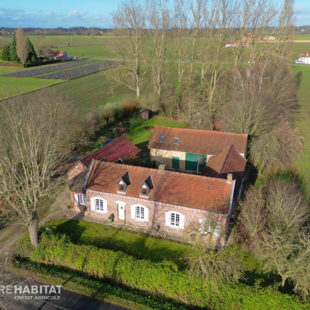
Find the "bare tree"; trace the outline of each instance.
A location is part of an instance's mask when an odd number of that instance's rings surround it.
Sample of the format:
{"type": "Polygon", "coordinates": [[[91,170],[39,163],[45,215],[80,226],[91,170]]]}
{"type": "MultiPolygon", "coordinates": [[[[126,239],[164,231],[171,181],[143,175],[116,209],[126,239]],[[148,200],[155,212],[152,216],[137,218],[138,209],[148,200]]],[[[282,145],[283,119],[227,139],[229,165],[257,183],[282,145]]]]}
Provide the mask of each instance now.
{"type": "Polygon", "coordinates": [[[308,265],[306,258],[309,258],[309,239],[308,235],[303,235],[302,227],[307,220],[307,206],[304,201],[302,195],[299,191],[296,186],[282,181],[273,181],[263,188],[257,189],[251,189],[247,194],[247,198],[241,205],[241,213],[239,219],[239,226],[241,226],[241,231],[246,231],[252,238],[247,240],[254,256],[261,258],[264,262],[265,269],[269,271],[276,271],[281,277],[281,284],[283,288],[287,279],[293,279],[297,285],[296,290],[304,289],[308,290],[310,284],[303,281],[296,281],[297,275],[301,271],[306,272],[308,265]],[[263,215],[261,220],[258,214],[263,215]]]}
{"type": "Polygon", "coordinates": [[[227,255],[226,250],[222,248],[222,243],[225,233],[225,227],[219,227],[219,220],[215,214],[208,214],[203,220],[201,224],[199,225],[194,224],[189,227],[186,232],[190,237],[192,241],[193,251],[188,257],[189,266],[191,273],[197,274],[207,279],[208,283],[217,286],[224,281],[237,282],[242,277],[244,270],[240,258],[233,254],[227,255]]]}
{"type": "Polygon", "coordinates": [[[16,31],[16,51],[18,56],[22,62],[24,65],[28,57],[28,49],[25,35],[23,30],[20,26],[16,31]]]}
{"type": "Polygon", "coordinates": [[[114,46],[114,51],[118,53],[125,63],[123,66],[107,71],[107,76],[117,83],[125,86],[135,91],[137,97],[140,97],[142,85],[146,69],[143,53],[145,37],[145,11],[143,7],[135,1],[129,0],[127,2],[123,2],[113,17],[113,19],[117,29],[116,34],[119,34],[119,40],[116,40],[114,46]]]}
{"type": "Polygon", "coordinates": [[[1,112],[0,125],[0,140],[2,146],[0,152],[0,198],[5,199],[9,206],[14,209],[24,225],[28,228],[30,235],[31,242],[34,246],[38,246],[38,205],[39,199],[47,193],[50,182],[50,175],[55,168],[59,159],[59,149],[66,139],[65,138],[68,133],[65,130],[67,124],[66,120],[67,114],[65,101],[55,93],[41,94],[33,96],[26,102],[21,97],[2,103],[0,107],[1,112]]]}
{"type": "Polygon", "coordinates": [[[150,32],[153,43],[153,46],[155,54],[155,60],[152,60],[151,64],[152,72],[152,80],[154,85],[155,91],[159,97],[161,97],[164,78],[164,71],[166,62],[167,46],[167,42],[168,32],[170,24],[170,12],[169,12],[167,0],[153,0],[148,2],[148,20],[150,25],[152,29],[150,32]]]}
{"type": "Polygon", "coordinates": [[[269,172],[279,168],[286,168],[294,161],[298,159],[303,149],[302,140],[296,128],[293,128],[291,122],[284,118],[280,117],[275,120],[275,125],[263,134],[253,139],[250,146],[250,158],[253,163],[259,170],[259,172],[269,172]]]}

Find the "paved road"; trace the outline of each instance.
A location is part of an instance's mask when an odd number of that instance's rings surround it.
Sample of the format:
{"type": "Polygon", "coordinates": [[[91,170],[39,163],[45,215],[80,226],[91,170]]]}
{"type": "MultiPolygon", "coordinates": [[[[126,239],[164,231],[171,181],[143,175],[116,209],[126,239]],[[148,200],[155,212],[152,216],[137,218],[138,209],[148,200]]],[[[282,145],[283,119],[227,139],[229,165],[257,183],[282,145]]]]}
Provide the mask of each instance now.
{"type": "Polygon", "coordinates": [[[24,289],[25,286],[29,287],[32,285],[39,285],[42,283],[16,276],[8,272],[0,271],[0,307],[9,310],[126,310],[130,309],[97,300],[96,299],[62,289],[58,300],[43,300],[33,299],[37,296],[43,296],[36,294],[37,295],[26,294],[22,295],[6,294],[2,292],[2,286],[10,285],[20,286],[24,289]],[[16,299],[22,296],[26,296],[30,299],[16,299]]]}

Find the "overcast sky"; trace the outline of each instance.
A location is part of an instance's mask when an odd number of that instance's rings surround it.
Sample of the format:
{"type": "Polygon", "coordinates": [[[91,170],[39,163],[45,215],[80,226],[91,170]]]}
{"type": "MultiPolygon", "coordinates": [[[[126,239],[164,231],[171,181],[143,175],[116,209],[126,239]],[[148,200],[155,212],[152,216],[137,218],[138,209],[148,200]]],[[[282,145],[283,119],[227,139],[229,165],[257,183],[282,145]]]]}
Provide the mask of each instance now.
{"type": "MultiPolygon", "coordinates": [[[[113,12],[117,9],[118,5],[123,0],[65,0],[61,1],[29,0],[0,0],[0,27],[42,27],[46,28],[63,27],[74,27],[79,26],[90,27],[113,28],[112,16],[113,12]]],[[[310,25],[310,0],[295,0],[295,5],[296,25],[310,25]]]]}

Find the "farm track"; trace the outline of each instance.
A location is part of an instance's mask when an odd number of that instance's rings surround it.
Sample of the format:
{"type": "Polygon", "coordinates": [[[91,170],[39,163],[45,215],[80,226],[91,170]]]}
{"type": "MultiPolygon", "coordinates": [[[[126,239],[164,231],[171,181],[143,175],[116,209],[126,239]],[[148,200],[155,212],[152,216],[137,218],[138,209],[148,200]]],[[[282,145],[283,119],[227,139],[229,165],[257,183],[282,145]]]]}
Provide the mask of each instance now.
{"type": "Polygon", "coordinates": [[[60,70],[68,69],[73,67],[90,64],[96,63],[96,61],[92,60],[78,60],[76,61],[72,61],[59,64],[55,65],[42,67],[15,72],[10,73],[2,75],[4,77],[18,77],[22,78],[27,77],[31,77],[48,73],[60,70]]]}
{"type": "Polygon", "coordinates": [[[104,62],[90,63],[90,64],[82,66],[72,68],[72,69],[55,72],[53,72],[49,74],[39,76],[35,76],[35,78],[46,79],[53,79],[70,80],[78,78],[92,74],[109,69],[110,68],[117,66],[121,64],[120,62],[110,61],[106,61],[104,62]]]}

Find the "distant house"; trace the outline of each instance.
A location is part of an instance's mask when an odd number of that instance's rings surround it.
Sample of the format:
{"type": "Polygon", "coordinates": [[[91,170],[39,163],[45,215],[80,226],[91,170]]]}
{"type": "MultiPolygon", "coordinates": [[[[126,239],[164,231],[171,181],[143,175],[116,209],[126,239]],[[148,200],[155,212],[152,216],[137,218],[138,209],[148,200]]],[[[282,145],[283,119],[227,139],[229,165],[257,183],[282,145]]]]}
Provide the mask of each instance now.
{"type": "Polygon", "coordinates": [[[68,59],[67,53],[64,51],[55,51],[48,48],[43,48],[40,52],[42,56],[43,56],[48,59],[53,60],[59,60],[64,61],[68,59]]]}
{"type": "Polygon", "coordinates": [[[265,41],[275,41],[276,38],[273,36],[264,36],[263,39],[265,41]]]}
{"type": "Polygon", "coordinates": [[[67,174],[69,187],[71,191],[71,196],[75,201],[79,202],[82,209],[83,209],[84,194],[80,190],[82,184],[88,169],[92,161],[92,160],[96,160],[114,162],[129,162],[136,159],[141,150],[133,144],[131,142],[124,134],[122,136],[113,140],[87,156],[83,160],[78,160],[68,172],[67,174]]]}
{"type": "Polygon", "coordinates": [[[224,47],[228,48],[229,47],[235,47],[238,45],[236,43],[230,42],[225,42],[224,45],[224,47]]]}
{"type": "Polygon", "coordinates": [[[56,53],[54,55],[54,59],[57,60],[65,61],[67,58],[68,57],[66,52],[64,51],[56,51],[56,53]]]}
{"type": "Polygon", "coordinates": [[[232,210],[235,181],[194,175],[165,170],[161,165],[159,170],[104,161],[92,160],[88,170],[84,175],[75,176],[75,190],[81,192],[80,197],[71,197],[73,208],[79,210],[82,204],[86,210],[85,214],[99,219],[107,220],[112,213],[116,221],[129,226],[136,230],[143,229],[149,230],[153,228],[165,233],[165,236],[177,236],[182,237],[184,230],[195,224],[202,229],[205,234],[211,233],[212,228],[214,240],[223,243],[223,237],[227,232],[228,223],[232,210]],[[209,217],[214,220],[212,227],[204,224],[209,217]]]}
{"type": "Polygon", "coordinates": [[[241,40],[241,46],[245,47],[249,47],[252,43],[254,39],[254,36],[250,34],[247,34],[246,36],[245,34],[241,40]]]}
{"type": "Polygon", "coordinates": [[[310,64],[310,52],[304,52],[303,54],[302,52],[298,58],[298,62],[304,64],[310,64]]]}
{"type": "MultiPolygon", "coordinates": [[[[209,160],[214,156],[217,158],[211,161],[212,164],[211,169],[215,168],[214,171],[219,174],[226,174],[219,167],[219,161],[226,167],[226,163],[235,163],[236,160],[242,164],[246,155],[248,135],[223,132],[193,129],[177,128],[164,127],[156,126],[153,134],[149,142],[149,146],[151,159],[161,164],[164,164],[171,169],[195,172],[203,171],[208,165],[209,160]],[[225,161],[226,155],[229,155],[229,161],[225,161]]],[[[235,171],[228,171],[230,173],[235,171]]]]}

